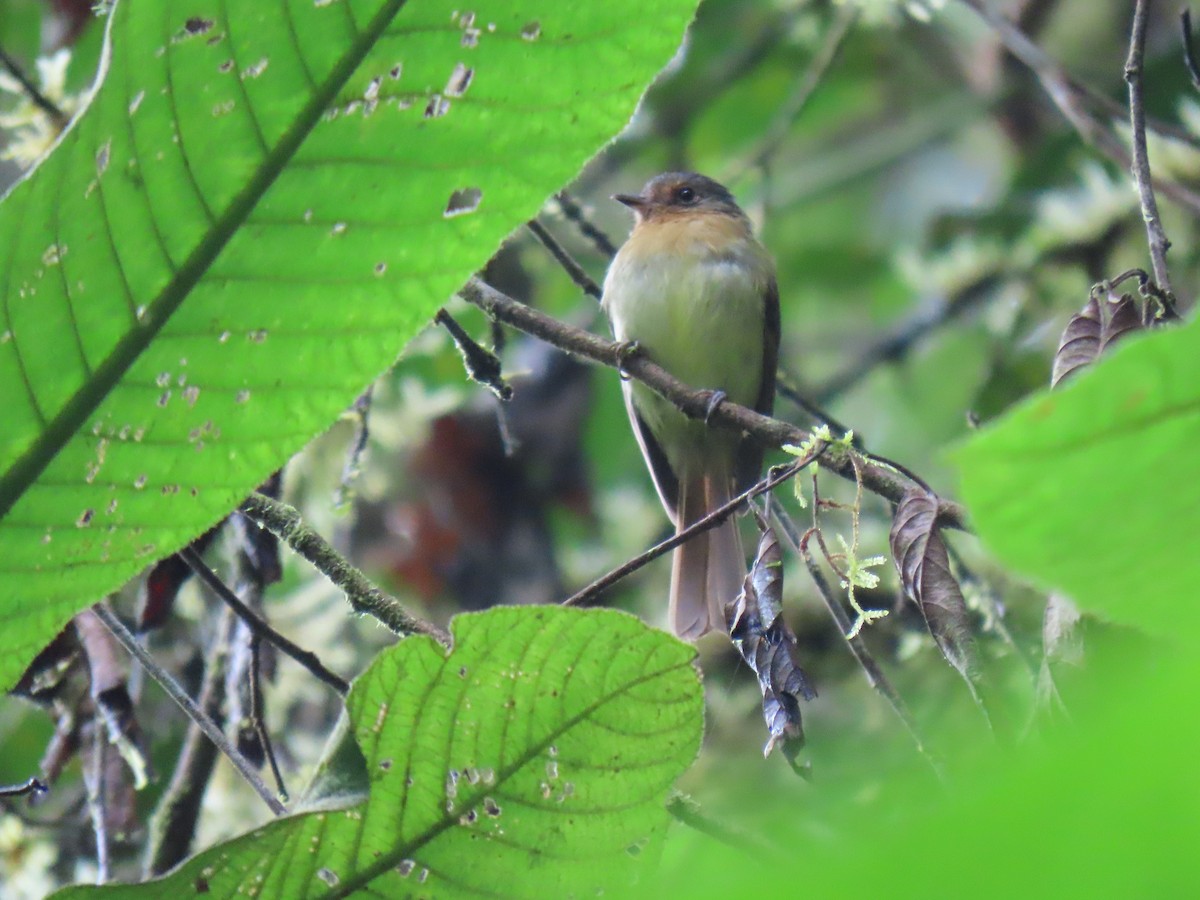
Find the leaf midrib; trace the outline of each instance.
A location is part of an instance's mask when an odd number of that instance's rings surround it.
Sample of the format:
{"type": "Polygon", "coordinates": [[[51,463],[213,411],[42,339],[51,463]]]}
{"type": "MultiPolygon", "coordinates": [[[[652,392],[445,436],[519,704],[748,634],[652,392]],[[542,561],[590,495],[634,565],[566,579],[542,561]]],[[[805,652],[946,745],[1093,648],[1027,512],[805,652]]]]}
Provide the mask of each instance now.
{"type": "MultiPolygon", "coordinates": [[[[146,315],[126,333],[22,455],[0,478],[0,522],[84,424],[164,327],[290,161],[407,0],[386,0],[302,107],[295,120],[260,163],[246,185],[212,226],[152,302],[146,304],[146,315]]],[[[116,21],[108,34],[111,42],[116,21]]]]}
{"type": "MultiPolygon", "coordinates": [[[[617,700],[634,688],[654,679],[665,677],[692,665],[692,660],[688,659],[650,673],[646,673],[601,696],[574,716],[565,720],[542,740],[534,743],[509,766],[497,772],[496,785],[502,784],[571,729],[592,716],[606,705],[617,700]]],[[[346,878],[337,888],[326,895],[329,900],[345,897],[363,887],[429,843],[457,822],[457,817],[470,805],[465,803],[448,813],[434,825],[404,844],[384,854],[375,863],[346,878]]]]}

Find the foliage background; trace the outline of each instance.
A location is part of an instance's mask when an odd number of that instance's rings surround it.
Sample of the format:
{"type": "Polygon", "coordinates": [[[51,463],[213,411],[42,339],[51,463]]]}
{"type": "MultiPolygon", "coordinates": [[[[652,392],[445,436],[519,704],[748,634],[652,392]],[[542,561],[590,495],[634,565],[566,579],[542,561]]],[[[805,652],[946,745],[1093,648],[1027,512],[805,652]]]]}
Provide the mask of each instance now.
{"type": "MultiPolygon", "coordinates": [[[[1000,51],[994,34],[961,4],[863,3],[828,71],[796,117],[787,115],[787,101],[849,7],[835,3],[704,2],[682,56],[663,74],[624,136],[590,163],[572,189],[610,236],[621,237],[628,225],[624,211],[605,199],[665,169],[692,168],[727,182],[755,218],[779,265],[784,327],[783,367],[874,451],[904,463],[949,497],[959,489],[946,449],[1045,384],[1061,327],[1095,282],[1132,266],[1147,267],[1144,230],[1128,174],[1090,150],[1050,107],[1032,75],[1000,51]],[[776,128],[784,137],[766,160],[751,164],[776,128]],[[913,336],[885,360],[878,348],[896,334],[913,336]]],[[[1176,518],[1148,534],[1103,530],[1057,549],[1065,564],[1084,566],[1111,543],[1167,549],[1167,568],[1141,572],[1148,597],[1164,579],[1173,587],[1151,617],[1135,610],[1124,619],[1173,638],[1163,646],[1114,625],[1086,622],[1086,664],[1056,670],[1072,724],[1053,723],[1037,697],[1044,589],[995,564],[972,537],[950,539],[1007,610],[1008,643],[977,614],[997,733],[991,732],[911,612],[898,611],[870,627],[867,637],[952,779],[949,802],[898,722],[865,682],[794,560],[787,561],[788,614],[821,697],[804,709],[812,783],[800,782],[779,757],[762,761],[756,685],[725,651],[706,645],[707,732],[704,752],[681,784],[710,814],[785,843],[791,862],[766,875],[681,828],[666,850],[669,877],[697,892],[759,888],[758,879],[838,892],[944,893],[960,879],[997,893],[1068,886],[1182,888],[1188,879],[1174,856],[1199,798],[1184,752],[1196,738],[1187,713],[1195,669],[1184,661],[1194,633],[1195,531],[1176,518]]],[[[465,382],[454,348],[441,331],[423,334],[377,387],[370,448],[353,512],[334,510],[331,502],[354,423],[338,423],[288,466],[287,493],[321,529],[352,549],[375,576],[443,621],[463,604],[442,584],[421,599],[388,549],[430,477],[415,463],[436,416],[493,402],[465,382]]],[[[534,553],[530,583],[544,595],[585,582],[660,537],[665,525],[625,421],[613,372],[595,371],[580,438],[587,479],[573,481],[537,511],[552,542],[557,575],[534,553]]],[[[1131,3],[1048,0],[1011,6],[1040,45],[1075,75],[1121,103],[1131,3]]],[[[383,639],[377,628],[348,620],[336,593],[290,559],[285,582],[271,593],[272,620],[343,673],[360,670],[383,639]]],[[[523,231],[489,270],[499,285],[555,314],[602,328],[593,305],[523,231]]],[[[1149,113],[1191,129],[1199,109],[1180,56],[1175,4],[1158,3],[1152,21],[1146,71],[1149,113]]],[[[331,712],[285,664],[269,694],[269,719],[297,780],[318,752],[331,712]]],[[[41,859],[42,884],[87,877],[87,820],[59,807],[52,827],[30,826],[20,853],[41,859]],[[55,858],[34,850],[56,841],[64,847],[55,858]]],[[[6,699],[0,710],[0,783],[22,781],[34,768],[51,729],[45,717],[6,699]]],[[[1091,486],[1100,506],[1123,484],[1153,523],[1156,499],[1189,482],[1186,453],[1154,468],[1147,483],[1125,456],[1099,459],[1115,483],[1091,486]]],[[[1176,290],[1187,299],[1198,274],[1195,218],[1162,199],[1176,290]]],[[[241,830],[252,810],[243,789],[222,772],[210,797],[204,842],[241,830]]],[[[628,580],[609,600],[661,624],[668,566],[658,563],[628,580]]],[[[0,42],[30,58],[43,7],[21,0],[5,6],[0,42]]],[[[1200,159],[1180,142],[1153,140],[1154,173],[1190,184],[1200,178],[1200,159]]],[[[542,218],[598,279],[605,263],[551,206],[542,218]]],[[[173,636],[177,660],[187,656],[188,627],[210,615],[198,591],[187,589],[173,636]]],[[[1080,502],[1051,488],[1035,509],[1043,546],[1054,540],[1055,513],[1080,502]]],[[[887,508],[869,500],[862,539],[865,552],[886,552],[887,508]]],[[[178,736],[166,728],[152,736],[158,764],[168,772],[178,736]]],[[[898,593],[895,576],[861,598],[866,605],[893,608],[898,593]]],[[[144,721],[178,721],[148,695],[144,721]]],[[[822,492],[849,501],[853,490],[824,475],[822,492]]],[[[513,372],[531,366],[518,339],[507,356],[513,372]]],[[[486,334],[481,317],[453,306],[470,332],[486,334]]],[[[1125,379],[1156,377],[1134,358],[1125,379]]],[[[91,30],[73,70],[86,73],[91,30]]],[[[804,420],[782,400],[779,413],[804,420]]]]}

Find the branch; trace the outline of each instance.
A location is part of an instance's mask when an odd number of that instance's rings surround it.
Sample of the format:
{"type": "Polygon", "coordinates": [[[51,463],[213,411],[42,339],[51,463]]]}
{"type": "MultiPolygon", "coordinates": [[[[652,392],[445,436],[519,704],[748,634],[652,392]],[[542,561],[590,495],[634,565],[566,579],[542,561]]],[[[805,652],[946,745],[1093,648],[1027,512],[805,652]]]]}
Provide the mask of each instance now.
{"type": "Polygon", "coordinates": [[[686,794],[676,791],[666,801],[666,811],[679,822],[723,844],[747,853],[756,858],[761,857],[765,854],[777,860],[781,860],[783,856],[781,849],[755,834],[718,820],[704,813],[698,803],[686,794]]]}
{"type": "Polygon", "coordinates": [[[816,404],[826,404],[856,385],[878,365],[900,361],[919,343],[950,322],[990,296],[995,288],[1003,282],[1004,275],[1000,272],[987,272],[969,283],[932,309],[920,310],[902,321],[889,332],[877,338],[850,364],[830,377],[813,391],[816,404]]]}
{"type": "MultiPolygon", "coordinates": [[[[565,352],[609,366],[645,384],[672,403],[687,416],[726,429],[743,431],[768,447],[799,446],[811,437],[805,430],[724,399],[710,411],[713,392],[689,387],[642,354],[630,353],[628,345],[609,341],[548,316],[502,293],[478,279],[472,279],[459,291],[462,297],[492,317],[549,343],[565,352]]],[[[858,460],[865,488],[893,502],[899,502],[913,483],[890,465],[851,448],[839,446],[827,448],[821,464],[845,478],[856,479],[854,457],[858,460]]],[[[955,502],[939,499],[938,521],[946,527],[967,530],[965,510],[955,502]]]]}
{"type": "Polygon", "coordinates": [[[397,635],[423,634],[432,637],[446,647],[450,644],[449,635],[440,627],[422,620],[409,613],[399,601],[371,583],[364,574],[352,565],[321,536],[303,522],[299,512],[292,506],[256,493],[247,498],[240,508],[243,513],[284,540],[296,553],[305,558],[346,594],[356,612],[373,616],[397,635]]]}
{"type": "Polygon", "coordinates": [[[602,230],[592,222],[580,204],[567,191],[562,191],[555,197],[564,216],[575,225],[583,237],[588,240],[603,258],[610,259],[616,254],[618,248],[602,230]]]}
{"type": "Polygon", "coordinates": [[[168,695],[227,757],[275,815],[283,815],[288,811],[270,791],[249,762],[228,740],[223,733],[183,689],[148,653],[125,626],[104,603],[92,607],[96,615],[129,653],[134,656],[147,672],[163,689],[168,695]]]}
{"type": "MultiPolygon", "coordinates": [[[[809,398],[794,382],[790,374],[784,372],[782,368],[777,371],[776,388],[777,395],[791,402],[799,409],[813,418],[816,422],[827,425],[832,433],[840,435],[851,433],[850,429],[809,398]]],[[[853,446],[859,450],[864,450],[861,434],[854,431],[853,446]]]]}
{"type": "Polygon", "coordinates": [[[1200,67],[1197,63],[1192,32],[1190,9],[1185,7],[1180,14],[1185,66],[1189,74],[1193,87],[1200,92],[1200,67]]]}
{"type": "MultiPolygon", "coordinates": [[[[187,857],[194,837],[204,795],[210,780],[216,759],[216,746],[206,739],[198,723],[192,721],[185,736],[174,771],[151,819],[143,864],[143,876],[147,878],[164,874],[187,857]]],[[[223,607],[212,643],[204,655],[205,668],[197,703],[217,725],[221,727],[225,694],[225,675],[230,643],[236,620],[230,607],[223,607]]]]}
{"type": "MultiPolygon", "coordinates": [[[[1087,109],[1086,102],[1095,102],[1102,106],[1109,106],[1095,99],[1095,93],[1079,84],[1052,58],[1042,50],[1011,22],[994,10],[986,0],[961,0],[991,27],[1007,50],[1033,73],[1050,99],[1085,142],[1125,169],[1131,166],[1130,155],[1116,135],[1087,109]]],[[[1159,180],[1158,187],[1166,195],[1195,214],[1200,214],[1200,195],[1176,182],[1159,180]]]]}
{"type": "Polygon", "coordinates": [[[305,650],[275,630],[247,606],[220,578],[189,545],[178,553],[187,564],[224,603],[228,605],[256,637],[266,640],[307,670],[319,680],[331,687],[343,697],[348,694],[350,687],[349,683],[325,667],[315,653],[305,650]]]}
{"type": "Polygon", "coordinates": [[[17,785],[0,785],[0,798],[7,798],[39,795],[48,791],[48,788],[42,781],[35,777],[30,777],[25,783],[17,785]]]}
{"type": "Polygon", "coordinates": [[[528,222],[527,226],[538,240],[555,259],[579,288],[599,302],[603,292],[600,287],[547,229],[535,218],[528,222]]]}
{"type": "Polygon", "coordinates": [[[820,456],[826,446],[819,443],[804,458],[791,465],[783,467],[681,531],[606,574],[562,602],[562,606],[591,606],[596,602],[603,591],[623,578],[698,534],[716,527],[726,520],[745,502],[771,490],[796,475],[820,456]]]}
{"type": "Polygon", "coordinates": [[[1129,54],[1125,64],[1124,77],[1128,85],[1130,119],[1132,131],[1132,170],[1137,186],[1157,286],[1166,296],[1167,303],[1173,308],[1174,296],[1166,263],[1166,253],[1170,246],[1161,222],[1151,179],[1147,147],[1142,74],[1149,0],[1137,0],[1131,30],[1129,54]]]}
{"type": "Polygon", "coordinates": [[[4,50],[0,47],[0,63],[19,84],[31,102],[44,112],[53,122],[57,128],[61,129],[68,123],[68,117],[54,102],[44,95],[41,91],[26,74],[19,64],[4,50]]]}
{"type": "Polygon", "coordinates": [[[501,361],[498,355],[484,348],[470,336],[445,308],[440,308],[433,319],[434,323],[445,327],[459,350],[469,379],[488,388],[502,401],[511,401],[513,391],[503,378],[501,361]]]}

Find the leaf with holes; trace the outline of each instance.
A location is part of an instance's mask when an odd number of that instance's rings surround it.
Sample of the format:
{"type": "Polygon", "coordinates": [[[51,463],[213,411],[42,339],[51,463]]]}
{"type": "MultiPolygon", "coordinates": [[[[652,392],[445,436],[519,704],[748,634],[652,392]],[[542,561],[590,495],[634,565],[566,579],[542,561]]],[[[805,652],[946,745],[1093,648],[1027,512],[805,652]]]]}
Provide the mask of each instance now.
{"type": "Polygon", "coordinates": [[[703,699],[692,648],[615,610],[498,608],[455,618],[453,653],[425,637],[409,639],[383,653],[356,682],[347,703],[352,730],[363,755],[370,785],[365,804],[287,817],[198,855],[166,878],[139,886],[73,890],[65,895],[117,897],[176,896],[201,889],[211,898],[343,897],[362,890],[374,896],[537,897],[593,896],[627,883],[636,864],[654,856],[667,823],[664,801],[669,787],[698,754],[703,727],[703,699]]]}
{"type": "Polygon", "coordinates": [[[111,14],[99,86],[88,107],[39,166],[0,205],[0,397],[0,687],[7,685],[73,613],[205,530],[339,414],[501,242],[626,121],[648,79],[674,53],[694,0],[615,0],[587,5],[541,0],[482,0],[466,12],[452,0],[274,0],[120,0],[111,14]]]}

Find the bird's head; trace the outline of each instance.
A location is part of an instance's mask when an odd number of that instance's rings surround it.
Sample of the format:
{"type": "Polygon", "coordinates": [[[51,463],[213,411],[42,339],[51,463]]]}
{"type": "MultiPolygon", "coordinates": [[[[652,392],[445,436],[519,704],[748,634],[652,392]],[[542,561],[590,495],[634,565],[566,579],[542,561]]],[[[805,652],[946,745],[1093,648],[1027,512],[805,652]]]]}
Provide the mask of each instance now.
{"type": "Polygon", "coordinates": [[[714,214],[745,218],[744,214],[730,193],[724,186],[712,179],[696,173],[672,172],[656,176],[647,183],[639,195],[617,194],[612,198],[634,210],[639,222],[649,221],[655,219],[698,214],[714,214]]]}

